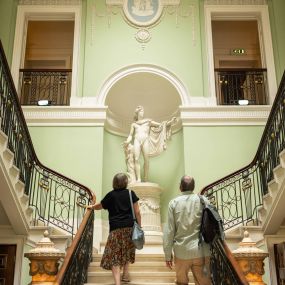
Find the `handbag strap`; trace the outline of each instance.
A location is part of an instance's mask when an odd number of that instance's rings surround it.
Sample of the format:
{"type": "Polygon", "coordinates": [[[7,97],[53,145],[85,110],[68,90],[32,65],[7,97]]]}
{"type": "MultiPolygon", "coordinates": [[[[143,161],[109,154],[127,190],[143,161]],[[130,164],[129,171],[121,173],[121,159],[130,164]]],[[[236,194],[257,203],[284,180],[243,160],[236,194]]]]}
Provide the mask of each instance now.
{"type": "Polygon", "coordinates": [[[129,194],[131,205],[132,213],[134,222],[136,219],[134,212],[133,203],[132,197],[131,190],[129,190],[129,194]]]}

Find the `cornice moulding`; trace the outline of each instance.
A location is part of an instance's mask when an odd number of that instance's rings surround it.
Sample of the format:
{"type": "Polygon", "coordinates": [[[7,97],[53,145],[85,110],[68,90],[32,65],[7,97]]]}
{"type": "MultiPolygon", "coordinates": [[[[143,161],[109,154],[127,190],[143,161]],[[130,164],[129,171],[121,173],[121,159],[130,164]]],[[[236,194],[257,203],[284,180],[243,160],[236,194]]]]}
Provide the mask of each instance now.
{"type": "MultiPolygon", "coordinates": [[[[107,112],[107,106],[91,107],[72,107],[66,106],[62,107],[53,107],[23,106],[23,110],[28,126],[105,126],[106,129],[112,133],[124,136],[128,134],[130,123],[111,116],[107,112]]],[[[180,118],[179,123],[175,129],[174,132],[178,131],[182,126],[212,126],[249,125],[265,125],[272,106],[249,106],[245,107],[235,106],[228,106],[186,107],[180,107],[180,118]]]]}
{"type": "Polygon", "coordinates": [[[218,125],[222,126],[233,125],[265,125],[270,112],[271,106],[249,106],[245,107],[235,106],[218,106],[214,107],[180,107],[181,115],[182,126],[213,126],[218,125]]]}
{"type": "Polygon", "coordinates": [[[205,5],[266,5],[268,4],[268,0],[204,0],[205,5]]]}
{"type": "Polygon", "coordinates": [[[103,126],[106,119],[106,111],[107,107],[103,106],[94,108],[95,107],[71,107],[67,106],[53,107],[49,106],[45,107],[31,106],[22,106],[25,118],[28,126],[103,126]]]}
{"type": "Polygon", "coordinates": [[[83,0],[19,0],[19,5],[81,5],[82,1],[83,0]]]}

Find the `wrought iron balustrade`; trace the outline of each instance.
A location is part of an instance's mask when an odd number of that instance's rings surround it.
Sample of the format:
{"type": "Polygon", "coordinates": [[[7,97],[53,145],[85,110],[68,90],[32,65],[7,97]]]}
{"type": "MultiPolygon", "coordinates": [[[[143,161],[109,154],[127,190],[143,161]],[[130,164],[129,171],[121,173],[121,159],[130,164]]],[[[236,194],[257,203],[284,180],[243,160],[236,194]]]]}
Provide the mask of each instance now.
{"type": "Polygon", "coordinates": [[[37,105],[39,100],[46,100],[52,105],[69,105],[70,100],[71,84],[71,74],[72,70],[70,69],[20,69],[21,94],[21,98],[20,100],[22,105],[37,105]]]}
{"type": "Polygon", "coordinates": [[[7,147],[14,153],[14,163],[20,171],[19,177],[25,186],[25,194],[29,196],[29,206],[33,211],[33,222],[35,225],[38,223],[46,225],[52,224],[61,229],[74,236],[80,225],[86,212],[84,206],[95,201],[95,197],[91,191],[86,187],[52,170],[41,164],[36,155],[16,91],[2,45],[0,40],[0,130],[6,134],[8,141],[7,147]]]}
{"type": "Polygon", "coordinates": [[[61,268],[57,276],[55,284],[66,285],[84,285],[87,281],[88,266],[92,259],[93,247],[93,238],[94,212],[93,210],[89,210],[82,223],[77,233],[71,246],[67,251],[67,255],[61,268]]]}
{"type": "Polygon", "coordinates": [[[238,265],[231,252],[225,243],[221,240],[217,238],[211,246],[211,258],[210,262],[212,283],[214,285],[249,285],[249,284],[238,265]]]}
{"type": "Polygon", "coordinates": [[[279,154],[285,147],[285,73],[284,73],[274,102],[266,125],[256,154],[252,162],[247,166],[209,185],[204,188],[201,193],[207,196],[210,200],[217,208],[224,222],[224,226],[226,230],[240,224],[246,225],[250,222],[258,225],[258,208],[263,204],[263,196],[268,193],[268,184],[273,178],[273,170],[279,163],[279,154]]]}
{"type": "Polygon", "coordinates": [[[216,88],[217,100],[219,105],[238,105],[245,104],[243,100],[247,100],[246,104],[253,105],[264,105],[268,104],[267,72],[267,69],[226,69],[220,68],[215,70],[215,74],[216,88]]]}
{"type": "MultiPolygon", "coordinates": [[[[246,225],[249,223],[256,225],[259,223],[258,210],[263,204],[263,196],[268,193],[268,184],[273,178],[273,170],[279,163],[279,154],[285,147],[285,71],[284,73],[274,102],[266,125],[256,154],[252,162],[247,166],[207,186],[201,191],[217,208],[224,222],[224,229],[226,230],[239,225],[246,225]]],[[[238,284],[248,284],[247,282],[239,272],[239,267],[230,252],[225,243],[218,239],[211,246],[211,256],[212,278],[213,284],[223,284],[227,285],[238,284]]]]}

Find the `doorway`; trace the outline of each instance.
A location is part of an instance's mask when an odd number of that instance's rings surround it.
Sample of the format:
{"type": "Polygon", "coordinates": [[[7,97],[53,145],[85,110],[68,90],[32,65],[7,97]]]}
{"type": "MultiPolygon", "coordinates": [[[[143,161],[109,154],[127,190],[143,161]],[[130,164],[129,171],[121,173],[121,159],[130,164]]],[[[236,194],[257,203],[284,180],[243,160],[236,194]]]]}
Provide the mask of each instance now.
{"type": "Polygon", "coordinates": [[[14,272],[15,268],[16,252],[16,245],[0,245],[0,285],[13,285],[14,283],[14,272]]]}
{"type": "Polygon", "coordinates": [[[71,86],[72,63],[74,35],[74,21],[45,21],[33,20],[28,22],[25,55],[23,64],[24,68],[20,69],[21,101],[21,105],[39,105],[39,102],[45,102],[49,105],[69,105],[71,86]]]}
{"type": "Polygon", "coordinates": [[[218,105],[237,105],[241,103],[247,102],[246,105],[267,105],[272,103],[277,93],[277,85],[275,71],[272,42],[268,9],[267,5],[226,5],[222,6],[216,5],[205,5],[205,19],[206,47],[208,59],[209,77],[209,86],[210,100],[216,101],[218,105]],[[229,75],[231,78],[226,77],[224,71],[231,71],[229,75]],[[217,69],[224,69],[221,75],[217,69]],[[243,69],[246,69],[246,74],[244,75],[243,69]],[[223,89],[228,89],[226,93],[223,89]],[[235,91],[231,90],[235,87],[235,91]]]}
{"type": "Polygon", "coordinates": [[[214,66],[216,82],[216,88],[217,100],[220,105],[263,105],[267,104],[267,85],[266,68],[262,69],[262,61],[261,57],[258,27],[258,20],[212,20],[212,30],[213,48],[214,66]]]}

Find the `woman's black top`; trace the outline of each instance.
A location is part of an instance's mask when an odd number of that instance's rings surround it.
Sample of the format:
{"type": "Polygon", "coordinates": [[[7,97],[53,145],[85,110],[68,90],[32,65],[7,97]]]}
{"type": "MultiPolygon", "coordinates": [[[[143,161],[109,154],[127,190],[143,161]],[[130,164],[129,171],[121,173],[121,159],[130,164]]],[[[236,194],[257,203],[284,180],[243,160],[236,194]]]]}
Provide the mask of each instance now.
{"type": "MultiPolygon", "coordinates": [[[[111,191],[103,198],[101,202],[103,209],[108,210],[109,214],[109,219],[110,231],[120,228],[131,227],[133,226],[133,219],[129,194],[129,189],[117,189],[111,191]]],[[[135,193],[135,192],[131,190],[132,197],[133,203],[136,203],[139,199],[135,193]]]]}

